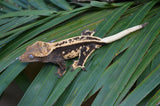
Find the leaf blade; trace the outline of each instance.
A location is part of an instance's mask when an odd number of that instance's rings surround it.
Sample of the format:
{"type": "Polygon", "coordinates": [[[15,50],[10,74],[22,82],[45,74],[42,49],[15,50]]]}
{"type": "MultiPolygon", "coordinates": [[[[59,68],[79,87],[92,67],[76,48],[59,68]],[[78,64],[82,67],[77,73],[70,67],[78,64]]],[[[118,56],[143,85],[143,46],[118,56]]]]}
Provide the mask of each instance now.
{"type": "Polygon", "coordinates": [[[126,95],[127,93],[134,84],[138,78],[149,64],[160,51],[160,47],[157,45],[160,45],[158,41],[155,41],[156,44],[148,50],[144,57],[143,57],[141,62],[132,76],[128,82],[128,83],[125,88],[124,88],[122,92],[119,96],[116,102],[116,104],[119,104],[126,95]]]}
{"type": "Polygon", "coordinates": [[[131,104],[134,105],[138,104],[146,95],[150,92],[159,84],[160,84],[160,76],[159,78],[160,74],[160,70],[159,72],[160,68],[160,63],[154,70],[141,84],[132,92],[127,97],[120,105],[121,106],[126,106],[126,104],[129,105],[131,104]],[[134,97],[136,97],[135,99],[131,99],[134,97]]]}
{"type": "Polygon", "coordinates": [[[72,10],[72,9],[68,2],[65,1],[67,0],[50,0],[52,3],[61,8],[65,10],[72,10]]]}
{"type": "MultiPolygon", "coordinates": [[[[114,85],[110,91],[109,92],[105,92],[105,88],[106,90],[108,85],[104,85],[104,86],[97,97],[96,98],[94,102],[93,101],[93,106],[100,105],[100,104],[102,105],[109,104],[113,105],[119,95],[120,91],[121,93],[122,84],[126,85],[125,84],[124,78],[129,77],[129,72],[131,75],[131,71],[127,72],[125,72],[120,74],[117,80],[114,84],[114,85]],[[125,73],[128,75],[123,75],[125,73]],[[121,76],[122,74],[123,76],[123,77],[121,76]],[[120,81],[122,82],[117,82],[120,81]],[[118,89],[117,87],[118,85],[118,89]]],[[[134,14],[133,15],[129,17],[127,22],[128,22],[130,23],[126,25],[129,26],[133,25],[139,21],[140,22],[144,18],[147,13],[146,9],[149,9],[149,6],[151,10],[151,8],[155,3],[150,2],[150,3],[147,4],[143,7],[141,8],[144,8],[137,11],[133,13],[136,13],[134,14]],[[142,13],[144,15],[139,15],[142,13]],[[130,20],[131,19],[133,20],[130,20]]],[[[124,69],[126,71],[127,69],[130,70],[132,69],[130,68],[125,66],[129,65],[133,68],[134,67],[135,69],[135,66],[131,65],[132,64],[128,62],[130,61],[131,63],[131,60],[136,58],[138,57],[132,58],[130,58],[131,54],[135,52],[134,51],[133,49],[134,45],[132,43],[132,49],[131,47],[129,48],[128,49],[123,55],[120,60],[120,64],[118,65],[116,70],[119,71],[117,70],[121,69],[122,73],[124,69]],[[130,53],[129,51],[130,49],[130,53]]],[[[140,39],[141,38],[137,38],[134,40],[137,41],[136,39],[140,39]]],[[[137,37],[141,37],[143,36],[139,36],[137,37]]],[[[135,51],[137,50],[135,47],[134,49],[136,49],[135,51]]],[[[137,44],[135,42],[133,43],[137,44]]],[[[137,64],[136,61],[135,63],[137,64]]],[[[142,37],[141,39],[143,39],[142,37]]],[[[127,80],[126,81],[127,83],[127,80]]]]}
{"type": "Polygon", "coordinates": [[[20,11],[8,13],[0,16],[0,19],[11,17],[24,16],[39,16],[40,15],[44,16],[48,16],[54,13],[55,13],[55,11],[49,10],[22,10],[24,11],[20,11]]]}
{"type": "Polygon", "coordinates": [[[0,87],[1,85],[0,90],[0,96],[6,88],[16,77],[22,70],[23,72],[23,70],[27,65],[28,64],[24,64],[20,63],[18,60],[15,62],[6,69],[5,72],[3,72],[0,76],[0,87]]]}
{"type": "Polygon", "coordinates": [[[51,64],[46,64],[41,70],[39,74],[37,75],[35,79],[29,87],[25,93],[23,97],[19,103],[18,105],[28,106],[29,105],[43,105],[45,101],[49,95],[51,91],[54,87],[54,86],[56,83],[58,79],[57,80],[57,76],[55,76],[56,68],[56,67],[51,64]]]}

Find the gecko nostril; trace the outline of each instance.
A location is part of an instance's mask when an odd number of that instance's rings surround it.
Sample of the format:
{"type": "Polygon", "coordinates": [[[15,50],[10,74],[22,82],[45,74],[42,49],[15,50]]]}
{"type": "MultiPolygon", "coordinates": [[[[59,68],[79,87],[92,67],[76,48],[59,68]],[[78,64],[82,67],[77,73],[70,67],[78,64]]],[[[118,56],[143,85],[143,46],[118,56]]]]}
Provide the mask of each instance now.
{"type": "Polygon", "coordinates": [[[19,61],[23,62],[22,61],[22,57],[20,57],[22,56],[18,57],[19,61]]]}
{"type": "Polygon", "coordinates": [[[21,60],[20,56],[19,58],[18,58],[20,62],[21,60]]]}

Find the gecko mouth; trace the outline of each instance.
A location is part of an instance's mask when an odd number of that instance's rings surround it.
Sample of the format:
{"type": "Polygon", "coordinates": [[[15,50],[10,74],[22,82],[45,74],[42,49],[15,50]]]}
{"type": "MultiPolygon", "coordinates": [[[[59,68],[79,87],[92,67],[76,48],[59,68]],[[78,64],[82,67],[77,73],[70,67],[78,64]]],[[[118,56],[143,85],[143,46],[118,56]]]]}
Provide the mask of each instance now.
{"type": "Polygon", "coordinates": [[[20,56],[19,59],[19,61],[24,62],[25,62],[22,56],[20,56]]]}

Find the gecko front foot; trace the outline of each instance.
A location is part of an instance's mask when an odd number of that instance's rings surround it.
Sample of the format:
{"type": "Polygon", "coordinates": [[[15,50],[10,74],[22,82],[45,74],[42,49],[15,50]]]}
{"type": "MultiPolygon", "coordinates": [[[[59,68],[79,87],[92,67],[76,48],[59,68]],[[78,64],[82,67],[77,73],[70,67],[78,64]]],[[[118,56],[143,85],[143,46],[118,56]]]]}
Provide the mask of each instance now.
{"type": "Polygon", "coordinates": [[[58,70],[55,74],[59,76],[57,77],[60,78],[65,74],[66,70],[62,71],[64,70],[59,69],[58,70]]]}

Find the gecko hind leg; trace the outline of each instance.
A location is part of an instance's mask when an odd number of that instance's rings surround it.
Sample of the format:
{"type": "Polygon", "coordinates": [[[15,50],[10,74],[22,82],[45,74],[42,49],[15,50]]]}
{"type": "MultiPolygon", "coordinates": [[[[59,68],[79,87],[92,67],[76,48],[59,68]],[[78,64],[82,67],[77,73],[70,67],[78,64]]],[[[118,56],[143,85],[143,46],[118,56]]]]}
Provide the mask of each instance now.
{"type": "Polygon", "coordinates": [[[95,44],[93,44],[83,47],[82,48],[80,51],[79,58],[78,60],[74,61],[73,65],[72,63],[72,68],[74,68],[70,71],[73,71],[77,68],[79,67],[83,69],[85,71],[86,70],[84,65],[86,61],[88,58],[96,48],[95,49],[95,44]]]}

